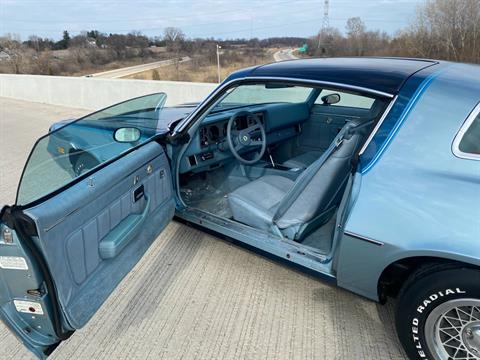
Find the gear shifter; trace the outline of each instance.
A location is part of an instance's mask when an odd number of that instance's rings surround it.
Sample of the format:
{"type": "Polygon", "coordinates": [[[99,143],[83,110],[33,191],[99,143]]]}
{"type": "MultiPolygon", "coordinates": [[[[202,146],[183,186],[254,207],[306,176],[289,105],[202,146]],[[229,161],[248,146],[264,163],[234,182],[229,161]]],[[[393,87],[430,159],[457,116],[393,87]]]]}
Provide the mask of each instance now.
{"type": "Polygon", "coordinates": [[[275,168],[275,164],[273,158],[271,154],[270,148],[268,146],[267,148],[267,153],[270,160],[273,168],[275,168]]]}

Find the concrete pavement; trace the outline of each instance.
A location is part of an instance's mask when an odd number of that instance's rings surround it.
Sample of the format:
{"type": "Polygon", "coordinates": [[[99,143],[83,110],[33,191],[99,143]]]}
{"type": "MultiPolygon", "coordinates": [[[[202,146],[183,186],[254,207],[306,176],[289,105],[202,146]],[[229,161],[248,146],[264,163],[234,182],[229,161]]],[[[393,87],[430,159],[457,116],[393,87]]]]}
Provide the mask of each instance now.
{"type": "MultiPolygon", "coordinates": [[[[87,77],[108,78],[120,78],[150,70],[161,67],[170,65],[175,64],[176,59],[170,59],[166,60],[160,61],[144,64],[128,67],[121,68],[103,72],[87,75],[87,77]]],[[[191,58],[187,56],[178,59],[178,62],[181,63],[191,61],[191,58]]]]}
{"type": "MultiPolygon", "coordinates": [[[[327,285],[318,280],[192,228],[173,222],[162,233],[134,269],[123,281],[85,328],[78,331],[52,354],[51,359],[297,359],[399,359],[406,359],[395,334],[392,305],[384,307],[345,291],[327,285]]],[[[0,98],[0,203],[11,203],[24,162],[35,139],[46,132],[51,122],[84,114],[84,110],[0,98]]],[[[34,359],[0,323],[0,360],[34,359]]]]}
{"type": "Polygon", "coordinates": [[[274,53],[273,57],[276,62],[288,60],[292,60],[297,59],[299,58],[293,54],[293,51],[295,51],[295,49],[283,49],[274,53]]]}

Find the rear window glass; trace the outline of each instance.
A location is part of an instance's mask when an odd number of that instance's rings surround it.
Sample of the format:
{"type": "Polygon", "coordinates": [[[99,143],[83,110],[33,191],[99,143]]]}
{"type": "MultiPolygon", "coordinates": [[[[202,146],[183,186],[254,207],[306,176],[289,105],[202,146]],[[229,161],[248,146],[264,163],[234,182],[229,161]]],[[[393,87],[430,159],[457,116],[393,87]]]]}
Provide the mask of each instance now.
{"type": "Polygon", "coordinates": [[[74,180],[100,165],[139,145],[154,136],[163,125],[160,121],[160,113],[166,101],[166,94],[159,93],[137,98],[115,105],[75,121],[68,120],[56,123],[50,128],[50,133],[37,141],[24,168],[17,195],[16,205],[26,205],[47,195],[65,186],[74,180]]]}
{"type": "Polygon", "coordinates": [[[332,90],[323,89],[317,98],[314,104],[323,104],[322,97],[331,94],[336,94],[340,95],[340,101],[337,103],[329,105],[331,106],[337,106],[358,108],[365,109],[371,109],[372,106],[375,100],[374,98],[348,93],[332,90]]]}
{"type": "Polygon", "coordinates": [[[474,121],[469,127],[462,138],[459,144],[459,150],[464,153],[472,154],[476,155],[480,155],[480,114],[478,114],[474,121]]]}

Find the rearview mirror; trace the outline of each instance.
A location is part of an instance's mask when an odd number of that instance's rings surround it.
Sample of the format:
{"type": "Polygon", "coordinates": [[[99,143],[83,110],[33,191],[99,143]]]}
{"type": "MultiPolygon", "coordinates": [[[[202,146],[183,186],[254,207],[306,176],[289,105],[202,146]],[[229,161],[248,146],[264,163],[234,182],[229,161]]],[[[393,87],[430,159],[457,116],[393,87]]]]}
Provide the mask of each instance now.
{"type": "Polygon", "coordinates": [[[116,130],[115,129],[114,136],[115,141],[123,143],[127,143],[136,142],[140,139],[141,133],[139,129],[135,128],[120,128],[116,130]]]}
{"type": "Polygon", "coordinates": [[[340,94],[336,93],[331,93],[333,94],[329,94],[322,97],[321,99],[324,105],[330,105],[338,103],[341,99],[340,94]]]}

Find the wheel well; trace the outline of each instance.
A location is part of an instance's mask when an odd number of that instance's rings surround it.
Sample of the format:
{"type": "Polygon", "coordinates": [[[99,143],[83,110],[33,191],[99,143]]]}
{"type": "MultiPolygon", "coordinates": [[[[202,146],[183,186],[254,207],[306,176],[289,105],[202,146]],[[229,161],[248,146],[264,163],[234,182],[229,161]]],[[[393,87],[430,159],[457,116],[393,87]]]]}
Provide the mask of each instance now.
{"type": "Polygon", "coordinates": [[[388,297],[396,298],[404,284],[410,276],[413,273],[422,268],[433,265],[449,264],[455,267],[455,263],[460,267],[466,267],[480,269],[480,267],[474,265],[456,261],[442,258],[430,257],[412,257],[399,260],[391,264],[383,270],[378,282],[378,289],[377,287],[379,298],[381,303],[385,303],[388,297]]]}

